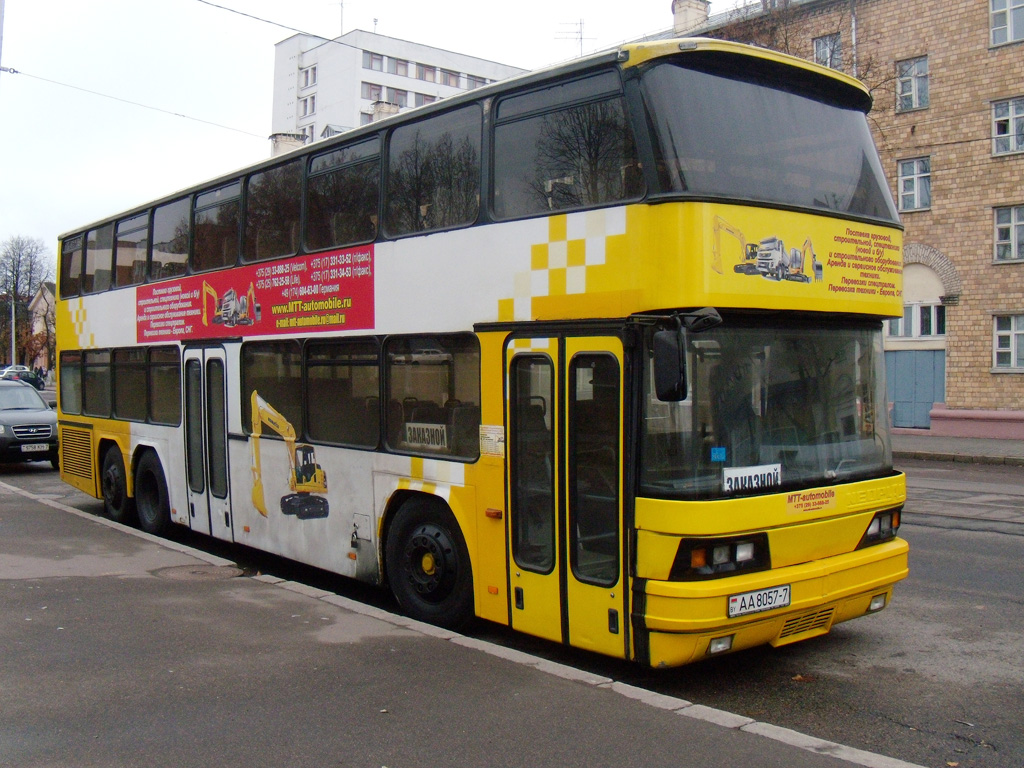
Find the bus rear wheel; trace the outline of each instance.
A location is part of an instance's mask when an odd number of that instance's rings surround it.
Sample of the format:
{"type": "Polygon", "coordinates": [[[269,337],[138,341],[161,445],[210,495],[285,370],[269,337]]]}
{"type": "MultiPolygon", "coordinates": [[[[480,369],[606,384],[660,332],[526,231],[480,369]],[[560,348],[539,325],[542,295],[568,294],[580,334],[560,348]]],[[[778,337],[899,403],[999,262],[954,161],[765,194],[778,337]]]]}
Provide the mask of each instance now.
{"type": "Polygon", "coordinates": [[[454,630],[464,627],[472,617],[474,605],[471,567],[467,547],[452,513],[439,503],[419,499],[405,503],[398,511],[389,529],[385,555],[386,571],[391,591],[405,613],[415,619],[454,630]]]}
{"type": "Polygon", "coordinates": [[[147,450],[139,460],[135,475],[135,496],[140,526],[145,531],[154,535],[163,535],[168,530],[170,523],[170,513],[167,487],[164,473],[160,462],[154,451],[147,450]]]}
{"type": "Polygon", "coordinates": [[[103,457],[102,465],[101,482],[105,513],[114,521],[123,524],[130,524],[136,520],[134,500],[129,497],[127,491],[127,478],[122,455],[120,449],[115,445],[108,448],[103,457]]]}

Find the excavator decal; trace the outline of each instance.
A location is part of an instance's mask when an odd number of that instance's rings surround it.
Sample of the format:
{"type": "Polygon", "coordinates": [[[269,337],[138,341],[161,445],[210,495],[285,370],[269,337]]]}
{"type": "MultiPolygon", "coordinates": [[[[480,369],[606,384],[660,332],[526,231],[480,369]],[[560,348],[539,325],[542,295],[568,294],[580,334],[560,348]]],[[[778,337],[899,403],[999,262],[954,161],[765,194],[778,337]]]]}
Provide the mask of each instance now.
{"type": "Polygon", "coordinates": [[[204,280],[202,291],[202,321],[204,326],[208,327],[211,320],[215,324],[222,324],[226,327],[233,327],[241,325],[252,325],[260,320],[261,308],[255,299],[254,286],[251,282],[247,294],[240,297],[234,288],[229,288],[223,296],[218,296],[215,290],[204,280]],[[213,297],[214,311],[212,317],[208,316],[208,306],[207,297],[213,297]]]}
{"type": "Polygon", "coordinates": [[[251,396],[251,411],[252,427],[250,437],[253,482],[252,501],[258,512],[264,517],[268,516],[263,490],[260,442],[264,423],[284,439],[289,463],[289,487],[292,492],[281,498],[280,503],[282,514],[292,515],[301,520],[326,518],[329,513],[328,500],[322,495],[327,493],[326,473],[316,462],[313,445],[297,444],[295,430],[288,420],[253,389],[251,396]]]}
{"type": "Polygon", "coordinates": [[[801,249],[794,248],[787,250],[782,240],[775,236],[762,239],[759,243],[748,243],[743,233],[720,216],[715,216],[713,227],[712,258],[712,269],[719,274],[723,274],[722,259],[721,232],[725,232],[739,241],[743,255],[743,261],[733,266],[733,272],[750,275],[757,275],[776,281],[812,282],[812,277],[807,273],[808,265],[813,275],[813,282],[823,282],[823,265],[819,262],[810,238],[806,238],[801,249]],[[809,256],[811,264],[806,264],[809,256]]]}

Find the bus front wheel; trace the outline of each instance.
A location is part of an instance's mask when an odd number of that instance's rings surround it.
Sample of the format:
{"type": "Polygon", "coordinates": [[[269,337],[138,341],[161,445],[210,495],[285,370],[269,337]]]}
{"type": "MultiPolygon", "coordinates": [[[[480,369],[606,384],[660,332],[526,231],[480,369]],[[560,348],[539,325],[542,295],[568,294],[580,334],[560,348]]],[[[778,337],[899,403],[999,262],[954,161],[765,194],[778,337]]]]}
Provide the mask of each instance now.
{"type": "Polygon", "coordinates": [[[163,535],[170,526],[170,513],[167,487],[164,473],[160,462],[155,452],[147,449],[139,460],[135,474],[135,496],[140,526],[145,531],[154,535],[163,535]]]}
{"type": "Polygon", "coordinates": [[[103,457],[101,480],[103,500],[106,514],[114,521],[123,524],[131,524],[135,515],[135,507],[134,500],[129,497],[127,491],[127,480],[124,463],[120,449],[115,445],[108,448],[103,457]]]}
{"type": "Polygon", "coordinates": [[[440,503],[419,499],[406,503],[399,509],[389,529],[385,555],[386,572],[391,590],[402,609],[412,618],[454,630],[464,627],[472,617],[474,605],[471,566],[467,547],[452,513],[440,503]]]}

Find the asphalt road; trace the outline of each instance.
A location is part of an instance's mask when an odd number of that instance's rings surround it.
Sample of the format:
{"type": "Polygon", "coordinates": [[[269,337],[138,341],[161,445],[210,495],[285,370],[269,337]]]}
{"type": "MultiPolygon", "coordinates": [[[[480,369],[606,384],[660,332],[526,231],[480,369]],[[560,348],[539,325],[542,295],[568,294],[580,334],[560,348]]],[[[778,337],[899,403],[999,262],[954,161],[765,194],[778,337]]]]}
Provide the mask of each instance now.
{"type": "MultiPolygon", "coordinates": [[[[971,768],[1021,768],[1024,764],[1024,494],[1019,468],[930,462],[903,462],[910,490],[902,534],[911,544],[910,577],[898,587],[892,605],[880,614],[839,625],[826,637],[777,649],[761,648],[670,671],[655,671],[566,649],[482,623],[474,629],[476,636],[648,689],[792,729],[810,735],[927,766],[971,768]]],[[[246,570],[268,572],[391,609],[388,595],[321,572],[182,532],[188,543],[239,562],[246,570]]],[[[102,505],[59,483],[55,474],[40,466],[0,468],[0,479],[99,515],[102,505]]]]}

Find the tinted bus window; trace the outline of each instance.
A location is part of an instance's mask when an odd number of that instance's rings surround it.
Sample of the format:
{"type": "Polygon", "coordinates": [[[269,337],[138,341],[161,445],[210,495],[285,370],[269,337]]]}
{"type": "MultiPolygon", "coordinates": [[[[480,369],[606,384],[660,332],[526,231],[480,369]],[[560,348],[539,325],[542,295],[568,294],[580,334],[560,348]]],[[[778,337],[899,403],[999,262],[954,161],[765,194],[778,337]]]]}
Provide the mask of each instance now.
{"type": "Polygon", "coordinates": [[[265,260],[293,254],[298,251],[300,227],[301,193],[303,160],[299,159],[284,165],[251,175],[247,181],[245,222],[244,255],[246,260],[265,260]]]}
{"type": "Polygon", "coordinates": [[[155,208],[153,220],[152,253],[149,272],[149,277],[154,280],[163,279],[184,274],[186,270],[190,232],[190,201],[186,198],[155,208]]]}
{"type": "Polygon", "coordinates": [[[177,425],[181,422],[181,388],[180,355],[178,347],[154,347],[149,350],[148,373],[148,387],[149,421],[156,424],[177,425]]]}
{"type": "Polygon", "coordinates": [[[240,182],[196,196],[195,202],[194,227],[195,232],[192,265],[193,271],[202,271],[230,266],[236,264],[239,246],[240,204],[240,182]]]}
{"type": "Polygon", "coordinates": [[[481,110],[476,104],[468,107],[397,128],[391,136],[387,154],[386,231],[396,236],[422,231],[468,225],[475,221],[479,210],[480,161],[481,145],[481,110]]]}
{"type": "Polygon", "coordinates": [[[80,414],[82,410],[82,370],[81,365],[82,353],[77,351],[71,352],[62,352],[59,359],[59,386],[61,410],[66,414],[80,414]]]}
{"type": "Polygon", "coordinates": [[[502,101],[498,114],[504,119],[495,130],[495,149],[494,210],[497,218],[512,218],[552,211],[600,206],[640,197],[645,191],[636,148],[622,97],[595,96],[618,86],[617,78],[610,74],[554,87],[502,101]],[[565,105],[566,97],[589,100],[573,105],[565,105]]]}
{"type": "Polygon", "coordinates": [[[117,223],[115,244],[114,271],[113,286],[118,287],[138,284],[144,281],[146,274],[146,265],[149,236],[149,214],[147,213],[117,223]]]}
{"type": "MultiPolygon", "coordinates": [[[[259,420],[270,412],[253,414],[251,407],[252,396],[255,391],[294,431],[295,436],[303,435],[302,381],[301,376],[301,352],[299,343],[295,341],[249,343],[243,346],[241,366],[242,426],[247,434],[252,433],[253,419],[259,420]]],[[[284,436],[274,429],[260,424],[262,435],[284,436]]]]}
{"type": "Polygon", "coordinates": [[[136,421],[145,421],[147,414],[146,368],[146,348],[136,348],[134,349],[118,349],[113,351],[113,386],[114,390],[113,415],[118,418],[136,421]]]}
{"type": "Polygon", "coordinates": [[[79,295],[81,286],[81,276],[83,263],[84,235],[67,239],[63,242],[61,256],[60,293],[62,298],[79,295]]]}
{"type": "Polygon", "coordinates": [[[386,408],[387,442],[390,447],[399,451],[419,454],[452,456],[473,459],[479,455],[480,397],[480,351],[477,339],[472,335],[395,337],[388,340],[386,347],[387,379],[386,408]]]}
{"type": "Polygon", "coordinates": [[[114,224],[109,224],[88,233],[86,241],[86,249],[85,266],[82,284],[82,293],[94,293],[107,290],[111,286],[114,224]]]}
{"type": "Polygon", "coordinates": [[[109,417],[111,413],[111,354],[109,350],[97,350],[84,352],[83,369],[83,401],[82,413],[86,415],[109,417]]]}
{"type": "Polygon", "coordinates": [[[311,159],[306,194],[307,208],[306,248],[313,250],[369,242],[377,235],[380,174],[379,141],[376,139],[317,156],[311,159]]]}
{"type": "Polygon", "coordinates": [[[309,344],[306,362],[307,376],[307,409],[310,439],[314,440],[369,448],[376,447],[379,441],[379,353],[377,342],[373,340],[359,340],[309,344]]]}

